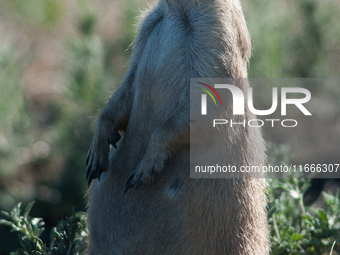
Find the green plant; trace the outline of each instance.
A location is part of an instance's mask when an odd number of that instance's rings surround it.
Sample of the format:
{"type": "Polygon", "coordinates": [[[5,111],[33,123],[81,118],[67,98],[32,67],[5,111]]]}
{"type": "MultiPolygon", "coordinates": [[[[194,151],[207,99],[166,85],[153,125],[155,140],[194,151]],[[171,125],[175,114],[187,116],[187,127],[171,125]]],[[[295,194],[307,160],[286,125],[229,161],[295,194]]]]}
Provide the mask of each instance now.
{"type": "Polygon", "coordinates": [[[40,236],[44,230],[44,221],[40,218],[33,218],[29,216],[30,211],[34,203],[34,201],[27,206],[22,215],[21,203],[18,203],[9,213],[5,212],[2,212],[9,220],[0,219],[0,224],[8,225],[15,231],[19,232],[19,236],[21,247],[11,254],[20,255],[26,255],[30,254],[35,255],[50,255],[81,254],[85,252],[87,245],[86,241],[88,233],[86,225],[86,214],[82,212],[75,213],[73,209],[72,215],[64,220],[62,220],[58,226],[53,228],[51,232],[51,243],[48,247],[40,238],[40,236]]]}
{"type": "Polygon", "coordinates": [[[304,205],[303,201],[303,197],[310,185],[310,181],[302,178],[295,178],[291,179],[271,179],[269,182],[271,188],[269,193],[270,197],[268,220],[271,227],[271,233],[270,238],[272,253],[276,255],[305,254],[328,254],[331,249],[334,255],[339,246],[335,242],[339,242],[340,236],[340,209],[339,194],[333,195],[324,192],[322,194],[325,204],[324,208],[315,209],[304,205]]]}
{"type": "Polygon", "coordinates": [[[249,77],[315,77],[319,78],[324,77],[338,77],[338,71],[339,65],[331,64],[339,60],[334,54],[339,53],[339,24],[338,19],[334,12],[339,12],[339,1],[333,1],[302,0],[294,1],[247,0],[243,5],[248,27],[252,38],[253,48],[252,57],[250,62],[249,77]],[[257,13],[261,13],[260,17],[257,13]]]}
{"type": "MultiPolygon", "coordinates": [[[[268,208],[268,222],[270,226],[270,237],[271,251],[273,255],[311,255],[330,254],[334,255],[339,254],[340,228],[340,205],[339,192],[335,195],[330,194],[323,192],[322,195],[324,202],[323,208],[316,208],[304,205],[304,196],[306,192],[310,187],[310,179],[306,179],[299,176],[295,178],[286,176],[286,178],[278,179],[268,179],[269,186],[268,195],[269,199],[268,208]]],[[[281,145],[269,144],[268,152],[269,154],[269,161],[270,165],[290,164],[289,147],[285,145],[281,145]]]]}

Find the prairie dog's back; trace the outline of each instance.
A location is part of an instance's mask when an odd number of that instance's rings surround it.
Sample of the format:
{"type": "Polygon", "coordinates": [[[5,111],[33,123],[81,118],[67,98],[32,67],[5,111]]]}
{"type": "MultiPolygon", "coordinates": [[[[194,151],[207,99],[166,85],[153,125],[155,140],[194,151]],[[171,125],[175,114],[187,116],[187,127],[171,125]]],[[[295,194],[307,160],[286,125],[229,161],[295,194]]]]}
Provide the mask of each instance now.
{"type": "Polygon", "coordinates": [[[135,110],[131,111],[131,119],[141,119],[148,118],[152,115],[160,117],[153,120],[157,122],[149,124],[153,127],[160,124],[172,114],[180,100],[189,100],[189,87],[190,79],[199,77],[212,78],[222,77],[243,78],[247,77],[246,67],[250,56],[250,39],[238,1],[200,1],[162,0],[145,18],[136,41],[137,54],[139,59],[133,84],[135,95],[133,103],[135,110]],[[143,50],[139,49],[139,44],[143,41],[143,50]]]}
{"type": "MultiPolygon", "coordinates": [[[[239,1],[233,0],[160,0],[157,6],[148,12],[141,25],[127,73],[121,86],[107,104],[98,121],[93,146],[89,151],[96,156],[97,147],[101,153],[100,139],[106,148],[112,129],[123,134],[117,149],[110,150],[109,168],[99,181],[93,181],[89,194],[89,210],[88,214],[90,237],[89,255],[105,254],[175,254],[196,255],[217,254],[248,255],[252,254],[263,255],[268,253],[266,217],[266,200],[265,193],[266,183],[264,179],[190,179],[190,146],[189,118],[190,98],[190,79],[199,77],[208,78],[246,78],[251,45],[249,36],[239,1]],[[146,182],[152,173],[157,173],[154,182],[146,182]],[[143,183],[137,190],[129,189],[137,186],[143,183]],[[122,195],[124,184],[126,195],[122,195]]],[[[264,163],[264,144],[259,130],[244,130],[239,133],[226,133],[226,143],[240,139],[240,143],[231,145],[241,154],[231,157],[232,165],[249,164],[250,160],[264,163]]],[[[96,179],[97,169],[91,170],[89,180],[96,179]]],[[[105,154],[99,153],[98,159],[105,158],[105,154]]],[[[251,117],[247,111],[245,118],[251,117]]]]}

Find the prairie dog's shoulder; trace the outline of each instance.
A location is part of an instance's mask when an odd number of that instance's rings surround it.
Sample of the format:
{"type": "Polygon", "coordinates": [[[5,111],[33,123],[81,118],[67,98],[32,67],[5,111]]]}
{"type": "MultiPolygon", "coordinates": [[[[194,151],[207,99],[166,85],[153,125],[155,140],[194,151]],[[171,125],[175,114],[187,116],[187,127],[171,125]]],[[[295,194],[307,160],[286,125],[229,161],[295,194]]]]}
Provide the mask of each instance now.
{"type": "MultiPolygon", "coordinates": [[[[201,37],[205,37],[209,35],[210,38],[214,37],[218,40],[223,41],[226,46],[226,51],[230,51],[232,49],[242,56],[242,58],[246,63],[249,61],[251,52],[251,42],[249,33],[247,29],[240,1],[238,0],[161,0],[159,3],[159,8],[164,16],[168,13],[170,17],[182,19],[182,20],[188,28],[198,28],[190,30],[192,32],[197,32],[196,35],[201,37]]],[[[199,39],[209,42],[209,38],[199,39]]],[[[214,47],[218,47],[216,44],[214,47]]]]}

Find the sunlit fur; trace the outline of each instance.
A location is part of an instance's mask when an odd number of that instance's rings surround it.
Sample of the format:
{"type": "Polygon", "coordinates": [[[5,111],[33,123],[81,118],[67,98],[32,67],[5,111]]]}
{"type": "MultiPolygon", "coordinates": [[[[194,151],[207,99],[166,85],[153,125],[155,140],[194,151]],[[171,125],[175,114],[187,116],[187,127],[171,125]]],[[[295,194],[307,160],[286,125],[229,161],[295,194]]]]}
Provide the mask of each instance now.
{"type": "MultiPolygon", "coordinates": [[[[250,39],[240,4],[238,0],[160,0],[158,4],[146,13],[139,30],[129,68],[121,85],[105,107],[97,122],[95,135],[91,149],[91,165],[96,160],[106,162],[106,154],[108,150],[108,137],[118,129],[122,136],[117,149],[111,149],[109,159],[109,168],[101,177],[100,181],[93,179],[89,193],[88,219],[90,235],[89,255],[158,254],[208,255],[219,254],[242,255],[257,255],[268,254],[266,214],[266,180],[258,178],[249,179],[190,179],[189,174],[189,130],[189,79],[196,77],[220,77],[247,78],[247,65],[251,52],[250,39]],[[121,195],[127,178],[137,169],[146,177],[143,184],[136,190],[130,189],[125,195],[121,195]],[[148,178],[153,167],[159,172],[152,183],[148,178]]],[[[230,149],[226,156],[232,165],[255,165],[263,164],[265,159],[264,145],[259,129],[235,129],[226,128],[225,133],[226,146],[230,149]]],[[[244,92],[248,85],[242,82],[238,84],[244,92]]],[[[245,118],[250,119],[254,118],[248,110],[245,118]]],[[[232,101],[228,99],[227,108],[231,107],[232,101]]],[[[220,155],[208,155],[215,158],[220,155]]]]}

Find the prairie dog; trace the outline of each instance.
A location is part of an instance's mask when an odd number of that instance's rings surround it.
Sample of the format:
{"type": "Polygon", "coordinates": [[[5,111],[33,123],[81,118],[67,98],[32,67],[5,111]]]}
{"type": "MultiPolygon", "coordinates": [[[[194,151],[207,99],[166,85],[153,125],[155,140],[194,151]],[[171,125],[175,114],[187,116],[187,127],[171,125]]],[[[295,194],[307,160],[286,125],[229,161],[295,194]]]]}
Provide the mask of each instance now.
{"type": "MultiPolygon", "coordinates": [[[[187,255],[228,254],[232,255],[251,254],[261,255],[268,254],[268,233],[266,219],[266,181],[260,178],[218,179],[190,179],[189,165],[190,161],[189,88],[190,78],[202,77],[207,78],[246,78],[251,49],[250,39],[240,4],[238,0],[159,0],[158,4],[147,12],[139,30],[129,68],[121,85],[109,101],[97,120],[95,133],[87,161],[87,177],[90,187],[88,217],[90,237],[89,255],[124,254],[183,254],[187,255]],[[117,148],[109,149],[110,144],[117,148]]],[[[234,159],[238,164],[265,163],[264,144],[258,129],[244,129],[241,133],[243,147],[234,159]]],[[[247,112],[247,118],[252,116],[247,112]]]]}

